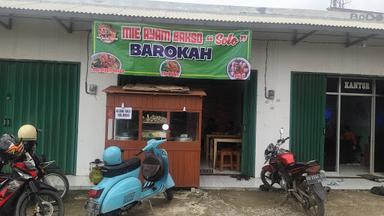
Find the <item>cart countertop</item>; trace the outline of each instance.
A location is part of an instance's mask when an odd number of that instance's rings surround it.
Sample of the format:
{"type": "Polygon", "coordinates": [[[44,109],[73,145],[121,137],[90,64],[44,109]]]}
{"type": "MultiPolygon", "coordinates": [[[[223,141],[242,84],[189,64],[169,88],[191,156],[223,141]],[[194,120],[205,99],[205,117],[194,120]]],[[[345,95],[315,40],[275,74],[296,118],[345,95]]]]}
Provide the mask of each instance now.
{"type": "Polygon", "coordinates": [[[203,90],[199,89],[191,89],[190,91],[186,92],[175,92],[155,91],[145,91],[127,90],[123,89],[123,86],[111,86],[107,88],[102,91],[108,94],[133,94],[152,95],[175,95],[194,96],[206,96],[206,94],[203,90]]]}

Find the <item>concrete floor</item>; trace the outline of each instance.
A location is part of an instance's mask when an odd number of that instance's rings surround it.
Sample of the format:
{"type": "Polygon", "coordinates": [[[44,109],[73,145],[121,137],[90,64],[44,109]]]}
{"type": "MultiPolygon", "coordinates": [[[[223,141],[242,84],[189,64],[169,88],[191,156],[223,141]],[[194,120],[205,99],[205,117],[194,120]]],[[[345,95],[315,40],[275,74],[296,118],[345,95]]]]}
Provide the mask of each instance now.
{"type": "MultiPolygon", "coordinates": [[[[200,175],[200,188],[205,189],[223,189],[223,188],[228,190],[233,189],[237,190],[240,189],[257,190],[262,183],[260,178],[252,178],[247,181],[243,180],[239,181],[235,178],[229,176],[211,175],[200,175]]],[[[368,180],[361,178],[352,178],[328,177],[326,181],[322,185],[327,186],[337,190],[339,189],[343,190],[347,189],[362,190],[368,190],[374,186],[380,186],[384,184],[384,183],[376,182],[368,180]]],[[[68,175],[71,190],[87,190],[93,186],[89,181],[88,176],[72,176],[68,175]]]]}
{"type": "MultiPolygon", "coordinates": [[[[231,189],[236,190],[241,189],[254,190],[258,190],[260,185],[262,185],[262,182],[260,178],[251,178],[247,181],[243,179],[239,181],[235,178],[228,176],[207,175],[205,176],[200,176],[200,187],[204,189],[215,189],[220,190],[224,188],[227,189],[231,189]]],[[[322,185],[327,186],[335,190],[368,190],[375,186],[379,186],[384,185],[384,182],[376,182],[361,178],[342,178],[338,177],[338,178],[333,177],[333,178],[329,177],[322,185]]]]}
{"type": "MultiPolygon", "coordinates": [[[[176,191],[173,201],[167,201],[161,196],[150,199],[153,207],[153,213],[147,200],[143,204],[132,209],[127,215],[147,216],[151,215],[158,216],[246,216],[305,216],[303,209],[292,199],[282,205],[285,198],[284,193],[278,192],[267,192],[243,190],[198,190],[193,192],[192,191],[176,191]]],[[[326,215],[331,216],[360,216],[364,215],[375,216],[384,216],[384,196],[378,196],[373,194],[368,191],[345,190],[332,190],[328,195],[328,199],[326,203],[326,215]]],[[[85,191],[73,191],[65,201],[66,209],[66,215],[77,216],[86,215],[83,206],[87,198],[85,191]]]]}

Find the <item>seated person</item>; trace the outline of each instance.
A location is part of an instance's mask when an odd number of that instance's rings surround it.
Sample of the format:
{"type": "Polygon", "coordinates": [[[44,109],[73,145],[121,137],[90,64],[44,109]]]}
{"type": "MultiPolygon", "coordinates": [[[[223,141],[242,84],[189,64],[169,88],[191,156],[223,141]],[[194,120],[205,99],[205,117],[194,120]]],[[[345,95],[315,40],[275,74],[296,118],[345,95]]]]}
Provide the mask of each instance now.
{"type": "Polygon", "coordinates": [[[353,162],[353,158],[354,152],[357,148],[357,142],[356,135],[354,134],[349,126],[345,126],[343,130],[343,132],[341,136],[342,145],[341,146],[341,152],[342,150],[343,157],[341,157],[341,162],[344,163],[351,163],[353,162]]]}
{"type": "Polygon", "coordinates": [[[236,126],[235,125],[233,121],[231,121],[226,125],[225,132],[226,134],[231,135],[240,135],[240,127],[236,126]]]}
{"type": "Polygon", "coordinates": [[[204,130],[204,134],[206,135],[207,134],[211,134],[215,132],[217,132],[218,128],[218,126],[214,118],[209,118],[207,122],[206,126],[204,130]]]}

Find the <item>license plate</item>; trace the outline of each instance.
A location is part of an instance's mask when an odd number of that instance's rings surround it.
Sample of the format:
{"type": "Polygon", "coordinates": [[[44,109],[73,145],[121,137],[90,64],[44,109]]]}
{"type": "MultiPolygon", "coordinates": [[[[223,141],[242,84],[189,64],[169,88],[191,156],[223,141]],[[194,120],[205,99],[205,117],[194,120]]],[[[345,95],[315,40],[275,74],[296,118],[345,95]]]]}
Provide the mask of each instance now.
{"type": "Polygon", "coordinates": [[[325,178],[325,174],[322,173],[314,175],[306,176],[306,181],[307,179],[308,184],[313,184],[320,183],[325,180],[326,176],[325,178]]]}
{"type": "Polygon", "coordinates": [[[90,215],[98,215],[100,212],[100,208],[98,204],[94,201],[92,200],[88,200],[85,205],[84,207],[89,214],[90,215]]]}

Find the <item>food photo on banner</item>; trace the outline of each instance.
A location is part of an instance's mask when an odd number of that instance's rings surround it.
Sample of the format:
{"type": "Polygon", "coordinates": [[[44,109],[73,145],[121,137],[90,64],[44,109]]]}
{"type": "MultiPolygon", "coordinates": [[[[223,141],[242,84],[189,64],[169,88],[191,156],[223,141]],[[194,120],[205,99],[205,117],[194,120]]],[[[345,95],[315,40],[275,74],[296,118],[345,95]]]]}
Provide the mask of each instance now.
{"type": "Polygon", "coordinates": [[[91,64],[90,69],[92,72],[107,73],[114,73],[130,75],[184,78],[215,79],[246,80],[249,79],[251,68],[249,61],[251,48],[251,30],[218,30],[196,29],[169,26],[125,23],[95,21],[93,25],[93,53],[91,57],[91,64]]]}

